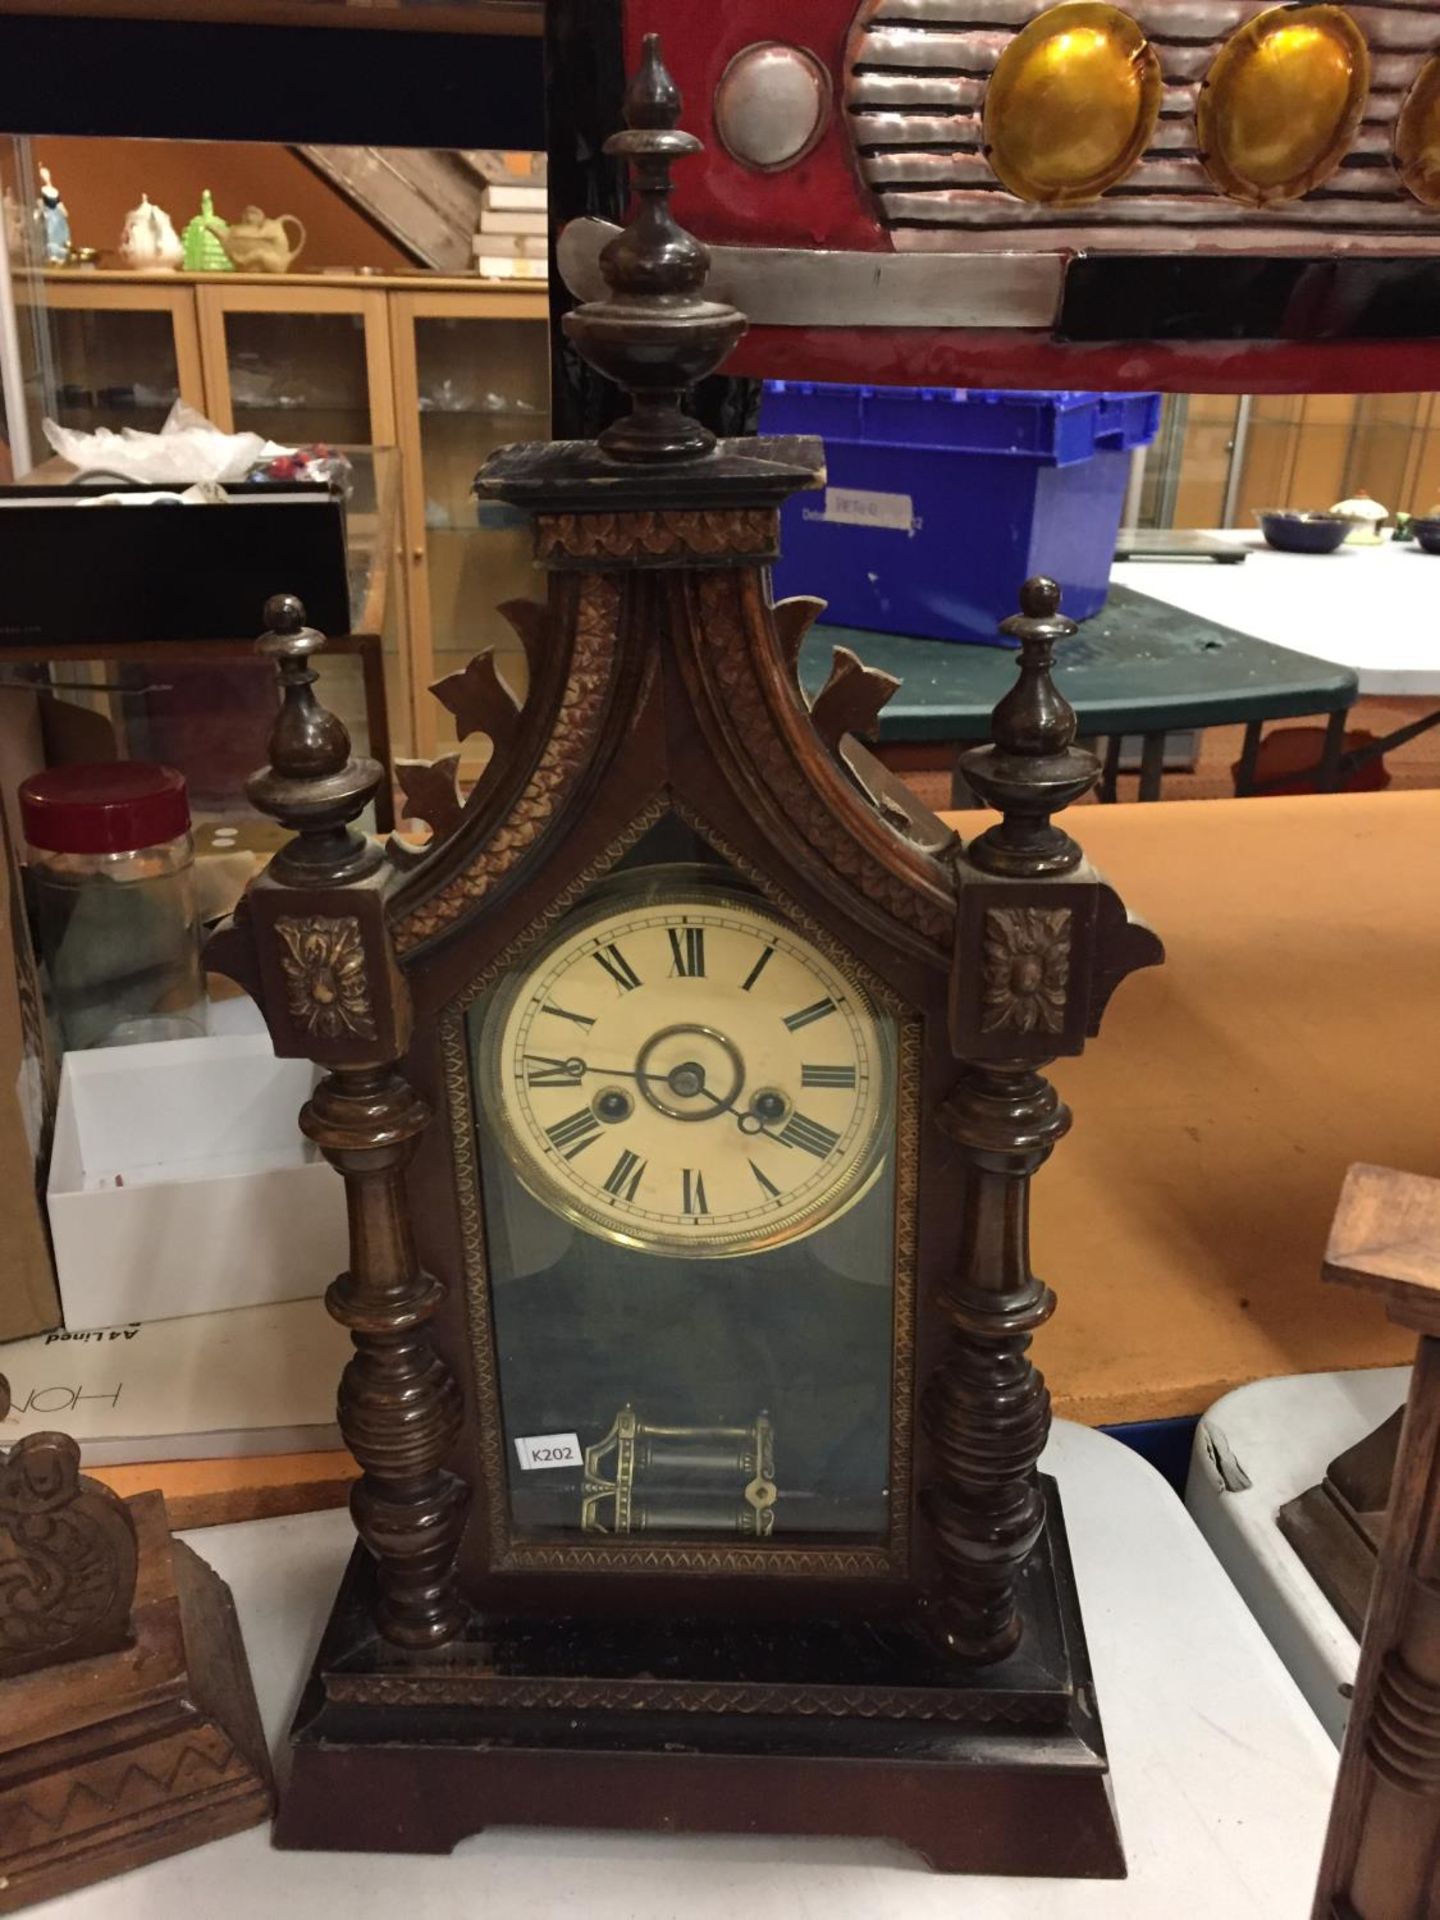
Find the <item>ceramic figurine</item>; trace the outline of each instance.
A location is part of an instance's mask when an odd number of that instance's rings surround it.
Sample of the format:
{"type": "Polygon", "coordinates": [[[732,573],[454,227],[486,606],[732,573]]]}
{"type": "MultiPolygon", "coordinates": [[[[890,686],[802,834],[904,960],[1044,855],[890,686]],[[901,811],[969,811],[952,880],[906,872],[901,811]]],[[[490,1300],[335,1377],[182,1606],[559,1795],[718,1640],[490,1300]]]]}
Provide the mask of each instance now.
{"type": "Polygon", "coordinates": [[[184,257],[184,248],[167,212],[150,201],[147,194],[143,193],[139,204],[126,215],[119,249],[127,265],[137,271],[174,270],[180,266],[184,257]]]}
{"type": "Polygon", "coordinates": [[[1389,510],[1362,489],[1358,489],[1354,495],[1335,504],[1330,511],[1351,522],[1351,529],[1345,537],[1345,544],[1358,545],[1381,545],[1383,540],[1383,528],[1389,517],[1389,510]]]}
{"type": "Polygon", "coordinates": [[[297,216],[288,213],[269,220],[262,210],[252,205],[245,208],[241,219],[230,224],[220,235],[221,241],[235,269],[251,272],[284,273],[306,244],[306,229],[297,216]],[[286,221],[298,228],[299,237],[293,248],[289,243],[285,229],[286,221]]]}
{"type": "Polygon", "coordinates": [[[228,230],[227,223],[215,212],[212,193],[208,188],[202,192],[200,211],[187,223],[183,237],[183,264],[187,271],[227,272],[235,270],[223,244],[223,237],[228,230]]]}
{"type": "Polygon", "coordinates": [[[58,189],[54,186],[49,168],[41,164],[39,169],[40,187],[33,215],[42,231],[42,251],[44,262],[50,265],[65,265],[71,259],[71,230],[68,211],[58,189]]]}

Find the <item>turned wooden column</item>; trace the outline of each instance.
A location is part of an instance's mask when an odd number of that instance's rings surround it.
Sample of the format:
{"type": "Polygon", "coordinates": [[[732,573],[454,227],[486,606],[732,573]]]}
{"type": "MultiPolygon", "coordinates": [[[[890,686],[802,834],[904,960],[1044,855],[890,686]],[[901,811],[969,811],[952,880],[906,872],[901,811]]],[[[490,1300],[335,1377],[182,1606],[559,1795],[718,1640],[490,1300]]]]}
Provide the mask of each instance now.
{"type": "Polygon", "coordinates": [[[1363,1165],[1350,1168],[1336,1214],[1323,1270],[1325,1279],[1379,1292],[1390,1318],[1420,1335],[1399,1445],[1385,1532],[1373,1586],[1314,1910],[1315,1920],[1431,1920],[1440,1910],[1440,1180],[1363,1165]]]}
{"type": "MultiPolygon", "coordinates": [[[[347,732],[316,699],[310,658],[324,643],[292,596],[279,596],[266,606],[268,630],[257,647],[277,663],[283,701],[269,745],[270,764],[248,783],[255,805],[296,833],[248,891],[230,941],[247,943],[232,970],[257,992],[278,1054],[310,1058],[329,1070],[301,1114],[301,1128],[345,1179],[351,1264],[329,1287],[326,1306],[352,1336],[355,1352],[340,1382],[337,1421],[363,1473],[350,1498],[357,1531],[377,1563],[379,1629],[399,1645],[429,1647],[452,1637],[466,1617],[452,1574],[467,1499],[463,1484],[443,1466],[461,1427],[461,1396],[426,1331],[444,1289],[418,1265],[404,1195],[405,1169],[431,1116],[395,1065],[409,1041],[409,997],[393,957],[385,917],[386,866],[380,848],[353,827],[383,778],[377,763],[353,759],[347,732]]],[[[231,966],[235,956],[223,941],[214,963],[231,966]]]]}
{"type": "Polygon", "coordinates": [[[940,1115],[940,1125],[961,1145],[969,1169],[962,1198],[964,1233],[958,1270],[938,1301],[953,1330],[950,1353],[927,1384],[922,1414],[945,1475],[929,1492],[928,1509],[945,1578],[943,1617],[951,1645],[968,1658],[992,1661],[1013,1649],[1020,1636],[1014,1578],[1044,1529],[1044,1506],[1034,1469],[1049,1432],[1050,1398],[1042,1376],[1029,1357],[1031,1336],[1054,1312],[1055,1294],[1030,1270],[1029,1182],[1069,1126],[1069,1114],[1048,1082],[1024,1063],[998,1063],[969,1067],[940,1115]]]}
{"type": "Polygon", "coordinates": [[[1059,611],[1059,589],[1038,578],[1021,591],[1022,612],[1001,629],[1021,644],[1016,682],[992,716],[992,746],[963,754],[959,767],[972,790],[1003,819],[964,850],[958,865],[959,922],[951,1000],[952,1043],[963,1064],[937,1119],[964,1157],[964,1187],[955,1200],[965,1222],[956,1270],[938,1300],[952,1330],[947,1352],[923,1388],[920,1410],[937,1469],[922,1498],[942,1576],[935,1607],[944,1640],[964,1660],[993,1663],[1014,1650],[1023,1634],[1016,1584],[1044,1529],[1045,1505],[1035,1468],[1051,1424],[1049,1394],[1029,1352],[1032,1335],[1053,1313],[1056,1297],[1030,1267],[1029,1183],[1069,1127],[1070,1115],[1040,1071],[1056,1054],[1077,1052],[1097,1024],[1109,980],[1160,957],[1154,937],[1124,922],[1123,909],[1083,861],[1079,846],[1052,823],[1052,815],[1090,788],[1099,774],[1094,756],[1074,749],[1075,716],[1050,679],[1054,644],[1077,630],[1059,611]]]}

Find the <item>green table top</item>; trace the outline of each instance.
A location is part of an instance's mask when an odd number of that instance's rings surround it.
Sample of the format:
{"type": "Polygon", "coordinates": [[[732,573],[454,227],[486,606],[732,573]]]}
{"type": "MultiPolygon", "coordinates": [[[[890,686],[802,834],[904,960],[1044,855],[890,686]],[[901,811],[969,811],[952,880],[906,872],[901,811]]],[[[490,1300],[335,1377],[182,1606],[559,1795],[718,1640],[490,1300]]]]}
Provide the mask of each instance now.
{"type": "MultiPolygon", "coordinates": [[[[1077,711],[1082,736],[1154,732],[1336,712],[1349,708],[1358,694],[1354,671],[1253,638],[1116,584],[1104,609],[1058,649],[1055,682],[1077,711]]],[[[868,665],[893,673],[903,683],[880,716],[880,740],[890,742],[984,740],[993,707],[1015,678],[1015,654],[1012,650],[817,625],[807,637],[800,659],[801,682],[811,696],[825,683],[835,645],[850,647],[868,665]]]]}

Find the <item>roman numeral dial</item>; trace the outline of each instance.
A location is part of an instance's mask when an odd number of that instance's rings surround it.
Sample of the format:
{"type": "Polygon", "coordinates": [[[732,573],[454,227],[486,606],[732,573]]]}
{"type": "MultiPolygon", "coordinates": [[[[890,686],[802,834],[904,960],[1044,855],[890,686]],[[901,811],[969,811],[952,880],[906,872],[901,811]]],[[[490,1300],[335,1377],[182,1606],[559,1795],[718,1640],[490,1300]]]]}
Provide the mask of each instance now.
{"type": "Polygon", "coordinates": [[[610,883],[596,903],[573,912],[499,989],[477,1033],[476,1068],[483,1152],[502,1149],[512,1172],[534,1197],[575,1227],[650,1253],[709,1259],[752,1253],[823,1231],[867,1193],[887,1151],[895,1102],[890,1027],[865,981],[836,953],[798,932],[762,899],[682,869],[665,869],[665,885],[640,874],[630,887],[610,883]]]}

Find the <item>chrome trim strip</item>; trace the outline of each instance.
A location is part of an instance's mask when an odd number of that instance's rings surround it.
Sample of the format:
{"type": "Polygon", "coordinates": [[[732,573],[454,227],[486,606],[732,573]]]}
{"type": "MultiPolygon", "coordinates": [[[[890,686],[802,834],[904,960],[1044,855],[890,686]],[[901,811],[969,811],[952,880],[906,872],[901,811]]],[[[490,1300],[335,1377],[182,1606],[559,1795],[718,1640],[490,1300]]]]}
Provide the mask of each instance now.
{"type": "MultiPolygon", "coordinates": [[[[868,327],[954,328],[979,327],[1049,328],[1055,320],[1061,291],[1064,257],[1058,252],[996,250],[971,257],[783,248],[713,246],[707,295],[737,306],[757,325],[852,329],[868,327]]],[[[597,256],[618,228],[587,216],[568,224],[559,238],[557,253],[560,274],[568,290],[582,300],[602,297],[606,291],[597,256]]]]}

